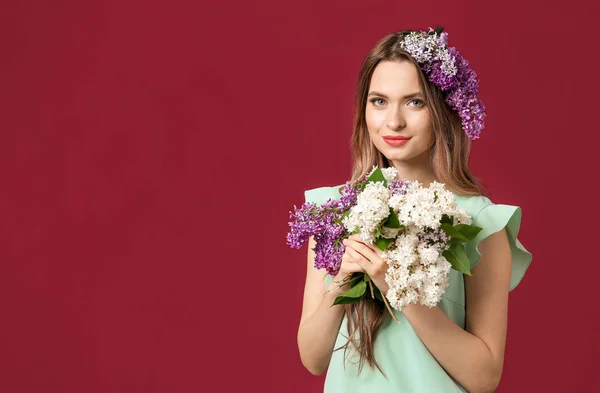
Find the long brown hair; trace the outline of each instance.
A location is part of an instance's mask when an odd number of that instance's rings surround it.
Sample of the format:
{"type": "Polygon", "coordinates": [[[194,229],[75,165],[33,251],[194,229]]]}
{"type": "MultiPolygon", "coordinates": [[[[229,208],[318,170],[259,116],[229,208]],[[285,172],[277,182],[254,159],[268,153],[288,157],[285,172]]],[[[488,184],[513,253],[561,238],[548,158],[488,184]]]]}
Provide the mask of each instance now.
{"type": "MultiPolygon", "coordinates": [[[[402,30],[384,37],[371,49],[363,63],[360,71],[356,94],[353,131],[350,145],[353,165],[350,183],[354,184],[371,170],[374,164],[383,168],[391,166],[388,160],[375,146],[371,141],[365,119],[365,107],[372,75],[377,65],[382,61],[410,62],[418,69],[419,85],[423,92],[430,115],[434,140],[429,150],[430,165],[437,181],[445,184],[448,190],[460,195],[487,195],[483,183],[470,172],[468,165],[471,141],[463,130],[459,115],[444,100],[443,92],[429,81],[414,58],[400,47],[399,43],[410,30],[402,30]]],[[[345,314],[347,318],[348,342],[335,350],[344,349],[344,355],[351,344],[360,355],[359,374],[366,360],[371,368],[375,365],[385,377],[384,373],[375,359],[373,343],[381,326],[390,321],[391,317],[386,309],[384,303],[365,295],[359,302],[345,305],[345,314]],[[358,331],[359,337],[358,344],[355,338],[358,331]]]]}

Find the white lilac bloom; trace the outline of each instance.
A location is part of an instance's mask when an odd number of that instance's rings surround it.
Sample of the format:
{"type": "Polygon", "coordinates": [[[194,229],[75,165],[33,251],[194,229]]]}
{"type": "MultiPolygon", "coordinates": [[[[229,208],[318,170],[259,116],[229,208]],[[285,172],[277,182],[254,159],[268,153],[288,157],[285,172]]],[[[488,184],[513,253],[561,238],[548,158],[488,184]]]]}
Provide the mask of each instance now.
{"type": "Polygon", "coordinates": [[[424,243],[420,243],[417,247],[417,252],[419,256],[421,263],[426,266],[433,264],[436,262],[440,255],[439,251],[433,247],[429,245],[424,243]]]}
{"type": "Polygon", "coordinates": [[[471,225],[472,219],[465,209],[459,208],[452,192],[446,189],[444,184],[434,181],[426,188],[417,181],[399,178],[396,168],[380,168],[374,167],[362,180],[366,181],[378,168],[386,181],[370,181],[356,188],[357,195],[353,199],[341,221],[346,233],[359,233],[362,241],[368,244],[374,244],[377,240],[388,239],[387,247],[379,254],[388,266],[385,276],[389,289],[384,295],[389,302],[389,306],[401,311],[407,304],[415,303],[432,307],[439,303],[449,284],[449,272],[453,265],[443,255],[450,245],[451,237],[441,228],[441,221],[444,216],[451,217],[453,225],[462,224],[471,225]],[[400,224],[401,228],[391,228],[384,226],[392,212],[400,224]]]}
{"type": "Polygon", "coordinates": [[[451,264],[433,248],[428,247],[417,241],[413,235],[401,235],[395,243],[399,246],[392,251],[384,251],[381,256],[388,264],[388,270],[385,277],[386,282],[390,288],[386,294],[391,306],[400,311],[408,304],[413,303],[420,304],[432,307],[438,304],[442,295],[447,289],[449,285],[449,272],[451,268],[451,264]]]}
{"type": "Polygon", "coordinates": [[[409,34],[400,42],[400,46],[414,57],[417,62],[424,63],[433,60],[435,52],[438,46],[437,41],[433,35],[425,36],[415,32],[409,34]]]}
{"type": "Polygon", "coordinates": [[[381,168],[381,171],[385,179],[389,182],[394,180],[398,180],[398,178],[397,171],[395,167],[389,167],[385,168],[381,168]]]}
{"type": "Polygon", "coordinates": [[[467,214],[465,210],[458,207],[452,193],[445,189],[444,184],[434,181],[428,188],[424,188],[419,182],[410,182],[407,188],[407,192],[402,195],[398,195],[394,194],[390,199],[389,204],[397,213],[401,222],[405,224],[414,225],[422,229],[426,227],[437,229],[440,227],[440,221],[444,213],[450,216],[455,216],[455,224],[471,224],[471,217],[467,214]]]}
{"type": "Polygon", "coordinates": [[[379,169],[382,172],[383,176],[387,182],[398,180],[398,176],[396,168],[392,166],[392,167],[379,168],[377,165],[373,165],[371,170],[366,174],[365,178],[369,178],[373,173],[374,172],[379,169]]]}
{"type": "Polygon", "coordinates": [[[437,59],[441,61],[441,70],[445,75],[450,77],[455,76],[458,70],[455,58],[450,53],[447,49],[445,49],[438,52],[437,59]]]}
{"type": "Polygon", "coordinates": [[[385,280],[389,287],[386,297],[393,308],[401,311],[407,304],[416,303],[432,307],[438,304],[449,285],[449,272],[452,266],[442,254],[450,239],[440,228],[440,222],[443,214],[453,217],[454,224],[471,224],[472,219],[466,211],[458,206],[452,193],[445,188],[443,183],[433,181],[427,189],[417,181],[407,182],[405,194],[393,194],[389,199],[389,206],[397,213],[399,220],[405,227],[391,245],[381,255],[388,265],[385,280]]]}
{"type": "Polygon", "coordinates": [[[418,182],[412,182],[409,186],[407,191],[403,198],[393,199],[390,202],[390,206],[397,212],[400,222],[406,225],[414,225],[422,229],[428,226],[434,228],[439,227],[440,223],[441,215],[438,209],[435,209],[432,203],[435,195],[433,190],[426,189],[418,182]]]}
{"type": "Polygon", "coordinates": [[[361,239],[368,244],[373,244],[375,240],[374,234],[376,229],[390,214],[389,201],[391,194],[387,187],[383,185],[382,181],[367,183],[363,191],[358,195],[355,206],[350,209],[349,215],[345,217],[342,221],[347,230],[351,233],[358,228],[360,232],[361,239]]]}

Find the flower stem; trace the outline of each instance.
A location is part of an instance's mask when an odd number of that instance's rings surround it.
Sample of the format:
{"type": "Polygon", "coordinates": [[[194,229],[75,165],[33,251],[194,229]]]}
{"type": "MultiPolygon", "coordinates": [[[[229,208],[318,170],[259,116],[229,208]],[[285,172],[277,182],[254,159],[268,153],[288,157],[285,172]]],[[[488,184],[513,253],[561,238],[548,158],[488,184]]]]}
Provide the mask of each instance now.
{"type": "Polygon", "coordinates": [[[392,317],[398,324],[400,323],[396,316],[395,315],[388,302],[385,294],[382,293],[382,297],[387,308],[392,317]]]}

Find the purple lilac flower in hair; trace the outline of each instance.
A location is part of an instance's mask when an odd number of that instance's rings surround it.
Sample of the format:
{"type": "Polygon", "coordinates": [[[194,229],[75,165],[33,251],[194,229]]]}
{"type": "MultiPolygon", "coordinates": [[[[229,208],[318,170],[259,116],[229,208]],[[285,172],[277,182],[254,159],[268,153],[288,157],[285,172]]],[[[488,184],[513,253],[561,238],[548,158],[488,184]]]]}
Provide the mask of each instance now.
{"type": "Polygon", "coordinates": [[[443,27],[439,26],[434,30],[430,28],[429,32],[422,31],[414,31],[404,35],[398,46],[410,54],[419,64],[430,82],[437,86],[444,93],[445,101],[459,114],[464,132],[473,140],[479,138],[481,132],[484,128],[485,106],[478,96],[478,81],[476,72],[470,67],[468,61],[462,57],[456,48],[448,46],[447,32],[442,32],[443,27]]]}

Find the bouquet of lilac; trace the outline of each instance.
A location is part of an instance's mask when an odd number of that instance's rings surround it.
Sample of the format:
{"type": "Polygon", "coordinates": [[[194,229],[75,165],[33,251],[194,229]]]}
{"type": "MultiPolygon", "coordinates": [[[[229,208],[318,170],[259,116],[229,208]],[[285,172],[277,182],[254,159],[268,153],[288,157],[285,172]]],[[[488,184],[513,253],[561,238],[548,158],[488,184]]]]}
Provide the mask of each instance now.
{"type": "Polygon", "coordinates": [[[409,303],[418,303],[432,307],[438,303],[449,284],[448,274],[451,268],[470,276],[470,263],[463,244],[472,240],[483,228],[470,225],[473,218],[463,209],[458,207],[451,192],[446,189],[443,184],[435,181],[426,189],[417,181],[399,179],[395,168],[379,168],[375,165],[370,173],[354,184],[347,182],[340,198],[327,200],[320,207],[308,201],[299,209],[294,206],[294,213],[290,212],[291,229],[287,236],[287,244],[293,248],[299,248],[313,235],[315,239],[315,268],[326,269],[330,275],[337,275],[345,248],[342,240],[357,233],[366,244],[374,244],[382,251],[381,257],[389,266],[384,280],[390,286],[385,296],[374,286],[366,273],[355,273],[350,280],[351,288],[335,299],[334,304],[346,304],[355,302],[366,295],[366,286],[371,285],[371,296],[384,302],[393,316],[390,306],[400,311],[409,303]]]}

